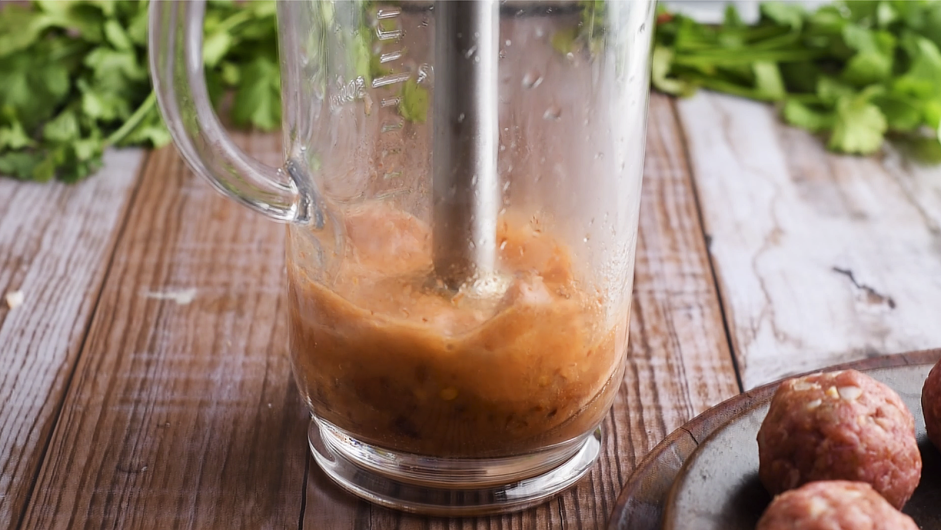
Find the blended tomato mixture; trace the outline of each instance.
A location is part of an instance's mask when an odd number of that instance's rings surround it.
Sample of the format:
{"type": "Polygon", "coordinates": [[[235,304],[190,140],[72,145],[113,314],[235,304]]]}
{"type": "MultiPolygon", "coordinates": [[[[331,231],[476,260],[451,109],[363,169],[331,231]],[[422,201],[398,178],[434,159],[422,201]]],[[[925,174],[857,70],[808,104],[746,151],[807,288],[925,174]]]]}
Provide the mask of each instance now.
{"type": "Polygon", "coordinates": [[[292,355],[299,385],[316,415],[360,440],[387,449],[431,456],[486,457],[517,455],[574,439],[588,432],[602,420],[620,385],[626,347],[627,313],[610,325],[600,296],[582,277],[577,279],[567,247],[529,222],[515,223],[504,218],[498,231],[499,263],[508,286],[492,297],[443,290],[433,279],[430,227],[408,214],[378,203],[347,212],[344,217],[345,243],[338,268],[329,275],[308,273],[314,259],[294,233],[288,240],[292,355]]]}

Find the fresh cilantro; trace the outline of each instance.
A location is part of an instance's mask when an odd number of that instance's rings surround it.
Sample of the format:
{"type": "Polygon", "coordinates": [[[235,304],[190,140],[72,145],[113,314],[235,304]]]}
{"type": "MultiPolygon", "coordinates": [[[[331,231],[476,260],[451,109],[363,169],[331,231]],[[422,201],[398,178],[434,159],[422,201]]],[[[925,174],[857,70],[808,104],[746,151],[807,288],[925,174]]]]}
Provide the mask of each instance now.
{"type": "Polygon", "coordinates": [[[816,132],[833,128],[835,117],[833,112],[822,111],[814,109],[795,100],[788,100],[783,108],[783,115],[786,121],[792,125],[806,129],[812,132],[816,132]]]}
{"type": "MultiPolygon", "coordinates": [[[[147,2],[131,0],[34,0],[29,6],[6,4],[0,12],[0,174],[26,180],[48,181],[54,178],[72,183],[90,175],[100,167],[102,154],[107,146],[163,146],[171,140],[157,108],[148,73],[147,56],[147,2]]],[[[274,0],[233,2],[210,0],[206,15],[205,57],[207,81],[214,103],[223,104],[222,93],[231,92],[235,95],[229,113],[233,124],[271,130],[280,126],[279,72],[277,58],[277,29],[274,0]]]]}
{"type": "Polygon", "coordinates": [[[941,128],[941,0],[879,1],[847,1],[824,5],[811,12],[795,2],[765,2],[760,5],[760,19],[753,26],[744,25],[733,6],[728,7],[721,26],[704,25],[684,16],[659,8],[651,75],[653,87],[669,94],[689,97],[699,87],[778,104],[785,122],[826,136],[828,148],[838,152],[864,154],[878,151],[887,133],[906,138],[919,135],[938,144],[941,128]]]}
{"type": "Polygon", "coordinates": [[[848,153],[869,154],[878,150],[882,143],[884,134],[887,128],[887,122],[885,117],[877,106],[871,103],[864,93],[854,97],[844,96],[839,99],[836,106],[836,116],[828,145],[831,150],[848,153]]]}
{"type": "Polygon", "coordinates": [[[21,124],[18,122],[13,122],[10,126],[0,127],[0,149],[11,149],[13,150],[31,147],[35,142],[25,134],[21,124]]]}
{"type": "Polygon", "coordinates": [[[578,28],[569,28],[560,30],[553,34],[551,41],[552,47],[558,52],[562,54],[575,53],[577,46],[577,39],[579,35],[579,31],[578,28]]]}
{"type": "Polygon", "coordinates": [[[760,5],[760,13],[762,18],[770,21],[779,26],[786,26],[795,31],[800,31],[803,27],[806,16],[806,11],[803,6],[797,3],[789,3],[778,1],[764,3],[760,5]]]}
{"type": "MultiPolygon", "coordinates": [[[[26,180],[46,181],[55,178],[72,183],[86,177],[100,167],[102,153],[107,146],[134,146],[159,147],[172,141],[158,110],[148,75],[147,46],[148,1],[130,0],[33,0],[29,6],[7,4],[0,13],[0,174],[26,180]]],[[[217,111],[228,110],[229,121],[236,126],[273,130],[281,124],[280,78],[277,36],[276,5],[274,0],[233,1],[209,0],[205,16],[203,52],[207,89],[217,111]]],[[[388,21],[378,20],[373,2],[363,1],[359,28],[343,46],[349,51],[350,71],[370,84],[373,79],[390,73],[377,52],[378,33],[388,21]]],[[[420,123],[427,121],[429,91],[412,79],[401,86],[399,112],[407,120],[420,123]]],[[[599,15],[604,6],[600,2],[584,2],[590,36],[603,34],[599,15]]],[[[317,2],[327,25],[334,19],[333,4],[317,2]]]]}
{"type": "Polygon", "coordinates": [[[604,45],[606,31],[605,27],[606,9],[606,0],[580,0],[577,2],[579,9],[579,19],[576,27],[559,29],[551,38],[551,44],[555,50],[561,54],[565,55],[587,49],[593,54],[600,52],[604,45]]]}
{"type": "Polygon", "coordinates": [[[237,125],[246,126],[252,124],[264,130],[272,130],[277,128],[281,123],[280,94],[280,81],[278,64],[267,57],[260,56],[244,66],[242,80],[236,92],[233,106],[232,117],[237,125]]]}
{"type": "Polygon", "coordinates": [[[427,118],[427,114],[430,102],[427,90],[421,86],[413,79],[408,79],[403,85],[401,92],[399,106],[399,113],[406,119],[413,122],[424,123],[427,118]]]}
{"type": "Polygon", "coordinates": [[[653,86],[662,92],[673,95],[688,96],[695,92],[696,87],[692,82],[677,78],[668,78],[668,76],[673,56],[673,52],[671,48],[659,45],[655,47],[652,55],[651,74],[651,78],[653,86]]]}

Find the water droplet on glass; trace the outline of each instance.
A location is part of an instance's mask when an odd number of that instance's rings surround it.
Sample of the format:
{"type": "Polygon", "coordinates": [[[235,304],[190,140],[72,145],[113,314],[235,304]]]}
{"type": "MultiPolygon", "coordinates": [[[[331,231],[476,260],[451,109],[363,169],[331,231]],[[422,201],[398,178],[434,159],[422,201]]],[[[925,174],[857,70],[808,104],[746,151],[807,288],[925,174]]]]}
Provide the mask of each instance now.
{"type": "Polygon", "coordinates": [[[470,58],[477,50],[477,45],[473,45],[465,51],[465,58],[470,58]]]}
{"type": "Polygon", "coordinates": [[[590,235],[588,235],[586,234],[583,239],[583,242],[588,243],[590,239],[590,235]]]}
{"type": "Polygon", "coordinates": [[[479,55],[475,55],[474,60],[475,63],[479,63],[480,61],[480,57],[479,55]]]}
{"type": "Polygon", "coordinates": [[[465,118],[465,113],[460,113],[457,119],[458,123],[463,123],[463,122],[465,118]]]}
{"type": "Polygon", "coordinates": [[[499,149],[501,152],[505,151],[506,148],[504,144],[500,144],[499,149]]]}
{"type": "Polygon", "coordinates": [[[572,60],[574,60],[575,55],[571,52],[567,52],[569,53],[566,53],[566,58],[571,61],[572,60]]]}
{"type": "Polygon", "coordinates": [[[523,75],[522,82],[522,86],[527,89],[532,89],[538,87],[542,83],[543,79],[541,73],[535,70],[530,70],[523,75]]]}
{"type": "Polygon", "coordinates": [[[594,157],[596,160],[603,159],[604,157],[604,153],[602,152],[598,152],[594,157]]]}
{"type": "Polygon", "coordinates": [[[505,42],[505,44],[507,47],[511,46],[512,43],[510,39],[507,39],[505,42]]]}
{"type": "Polygon", "coordinates": [[[433,73],[433,67],[427,63],[422,63],[417,70],[417,83],[422,83],[430,77],[433,73]]]}
{"type": "Polygon", "coordinates": [[[545,34],[543,29],[541,26],[535,28],[535,34],[536,38],[542,38],[545,34]]]}
{"type": "Polygon", "coordinates": [[[546,109],[543,115],[544,120],[552,121],[556,121],[561,119],[561,115],[562,111],[558,105],[552,105],[546,109]]]}
{"type": "Polygon", "coordinates": [[[499,52],[499,58],[502,59],[506,58],[507,54],[507,52],[503,49],[502,48],[499,52]]]}

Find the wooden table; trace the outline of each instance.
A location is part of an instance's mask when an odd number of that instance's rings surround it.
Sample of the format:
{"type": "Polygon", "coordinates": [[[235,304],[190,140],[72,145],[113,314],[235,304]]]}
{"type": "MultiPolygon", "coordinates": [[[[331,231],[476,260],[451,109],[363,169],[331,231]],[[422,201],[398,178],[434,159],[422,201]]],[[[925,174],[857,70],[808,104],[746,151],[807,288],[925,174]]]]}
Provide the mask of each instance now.
{"type": "MultiPolygon", "coordinates": [[[[941,306],[941,168],[918,165],[890,146],[871,159],[826,154],[819,139],[779,124],[771,107],[707,93],[683,102],[652,95],[627,373],[608,419],[603,456],[588,478],[555,500],[533,509],[501,517],[450,520],[406,515],[367,504],[337,489],[312,463],[306,444],[306,412],[291,377],[285,339],[283,229],[224,199],[191,173],[173,150],[111,152],[101,174],[77,186],[29,184],[0,179],[0,292],[22,291],[26,302],[16,309],[0,308],[0,528],[139,528],[472,529],[602,528],[621,486],[641,457],[676,427],[718,402],[786,374],[865,357],[941,345],[941,328],[933,310],[941,306]]],[[[271,136],[243,136],[238,139],[253,154],[277,164],[279,143],[271,136]]]]}

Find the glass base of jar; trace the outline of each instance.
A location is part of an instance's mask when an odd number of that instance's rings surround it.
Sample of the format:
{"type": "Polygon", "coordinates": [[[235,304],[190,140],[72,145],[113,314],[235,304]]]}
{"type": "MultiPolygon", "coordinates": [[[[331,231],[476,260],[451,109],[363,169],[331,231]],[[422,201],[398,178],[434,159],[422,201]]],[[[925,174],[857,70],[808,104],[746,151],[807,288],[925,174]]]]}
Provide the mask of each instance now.
{"type": "Polygon", "coordinates": [[[311,451],[320,468],[335,482],[353,494],[386,507],[422,514],[448,516],[466,516],[510,512],[539,504],[568,488],[588,473],[600,454],[602,431],[600,426],[581,438],[521,456],[494,458],[439,458],[389,451],[357,440],[335,426],[314,416],[308,434],[311,451]]]}

